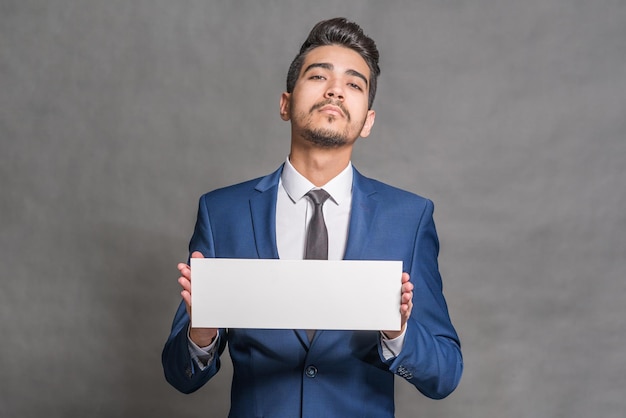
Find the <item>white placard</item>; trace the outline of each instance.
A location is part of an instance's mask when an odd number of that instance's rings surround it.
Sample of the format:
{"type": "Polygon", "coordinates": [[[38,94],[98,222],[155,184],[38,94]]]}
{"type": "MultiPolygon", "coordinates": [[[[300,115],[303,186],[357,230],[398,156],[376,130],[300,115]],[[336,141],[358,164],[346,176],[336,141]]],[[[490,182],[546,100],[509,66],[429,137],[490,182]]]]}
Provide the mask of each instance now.
{"type": "Polygon", "coordinates": [[[367,330],[400,330],[400,308],[402,261],[359,261],[243,259],[195,259],[191,260],[192,281],[192,323],[194,327],[288,329],[367,330]]]}

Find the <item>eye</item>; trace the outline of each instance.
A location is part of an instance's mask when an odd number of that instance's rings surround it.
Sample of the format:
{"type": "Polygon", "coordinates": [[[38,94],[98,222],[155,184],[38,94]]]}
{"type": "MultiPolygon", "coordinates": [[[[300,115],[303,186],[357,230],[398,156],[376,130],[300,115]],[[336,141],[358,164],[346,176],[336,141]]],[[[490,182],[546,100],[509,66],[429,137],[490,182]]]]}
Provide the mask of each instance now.
{"type": "Polygon", "coordinates": [[[362,89],[358,84],[354,83],[348,83],[348,86],[352,88],[357,90],[362,91],[362,89]]]}
{"type": "Polygon", "coordinates": [[[313,75],[308,79],[315,80],[325,80],[325,77],[321,75],[313,75]]]}

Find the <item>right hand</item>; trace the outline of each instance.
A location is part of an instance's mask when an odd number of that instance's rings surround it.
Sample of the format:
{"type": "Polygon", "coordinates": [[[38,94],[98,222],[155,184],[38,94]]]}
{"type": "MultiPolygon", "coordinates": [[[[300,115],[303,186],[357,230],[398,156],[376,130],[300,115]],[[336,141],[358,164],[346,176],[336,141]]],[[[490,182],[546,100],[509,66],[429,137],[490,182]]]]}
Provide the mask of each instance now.
{"type": "MultiPolygon", "coordinates": [[[[178,279],[178,282],[182,288],[181,295],[186,305],[186,309],[189,316],[191,319],[191,270],[190,266],[184,263],[179,263],[177,267],[181,275],[178,279]]],[[[205,347],[211,344],[217,335],[218,331],[217,328],[195,328],[191,327],[189,333],[191,340],[200,347],[205,347]]],[[[192,253],[191,258],[204,258],[203,254],[197,251],[192,253]]]]}

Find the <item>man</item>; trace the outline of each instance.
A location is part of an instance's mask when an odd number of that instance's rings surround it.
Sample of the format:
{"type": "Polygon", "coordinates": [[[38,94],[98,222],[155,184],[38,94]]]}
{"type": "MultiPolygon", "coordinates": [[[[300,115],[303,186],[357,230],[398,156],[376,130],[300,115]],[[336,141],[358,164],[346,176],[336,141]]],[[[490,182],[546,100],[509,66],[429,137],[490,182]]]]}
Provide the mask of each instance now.
{"type": "MultiPolygon", "coordinates": [[[[220,356],[227,343],[234,368],[229,417],[394,417],[394,374],[403,377],[429,398],[443,398],[453,391],[459,382],[463,366],[459,340],[449,318],[438,267],[438,240],[432,216],[433,206],[431,201],[362,176],[351,164],[351,152],[357,138],[369,136],[376,115],[372,108],[379,70],[376,44],[354,23],[338,18],[318,23],[312,30],[290,68],[287,79],[287,90],[280,98],[280,117],[291,122],[291,148],[287,160],[276,172],[264,177],[208,193],[201,198],[196,225],[190,244],[191,257],[303,259],[308,250],[307,226],[313,217],[324,219],[328,237],[322,258],[343,259],[402,260],[401,330],[376,332],[317,330],[312,336],[303,330],[205,329],[190,327],[191,295],[191,274],[188,264],[178,264],[183,300],[176,314],[170,336],[163,351],[162,360],[167,381],[185,394],[197,390],[217,372],[220,366],[220,356]],[[316,214],[309,191],[320,189],[328,193],[320,216],[316,214]]],[[[346,295],[346,303],[359,303],[350,295],[346,295]]]]}

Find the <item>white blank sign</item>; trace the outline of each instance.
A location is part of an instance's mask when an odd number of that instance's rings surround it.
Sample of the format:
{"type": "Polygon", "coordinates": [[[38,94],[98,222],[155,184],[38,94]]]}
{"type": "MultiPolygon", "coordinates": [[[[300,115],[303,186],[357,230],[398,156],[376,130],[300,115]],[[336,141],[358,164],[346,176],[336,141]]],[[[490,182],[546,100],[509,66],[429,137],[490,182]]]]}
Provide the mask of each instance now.
{"type": "Polygon", "coordinates": [[[237,259],[193,258],[191,262],[192,286],[192,326],[197,327],[230,328],[296,329],[368,330],[400,330],[400,306],[402,263],[398,261],[361,261],[237,259]]]}

